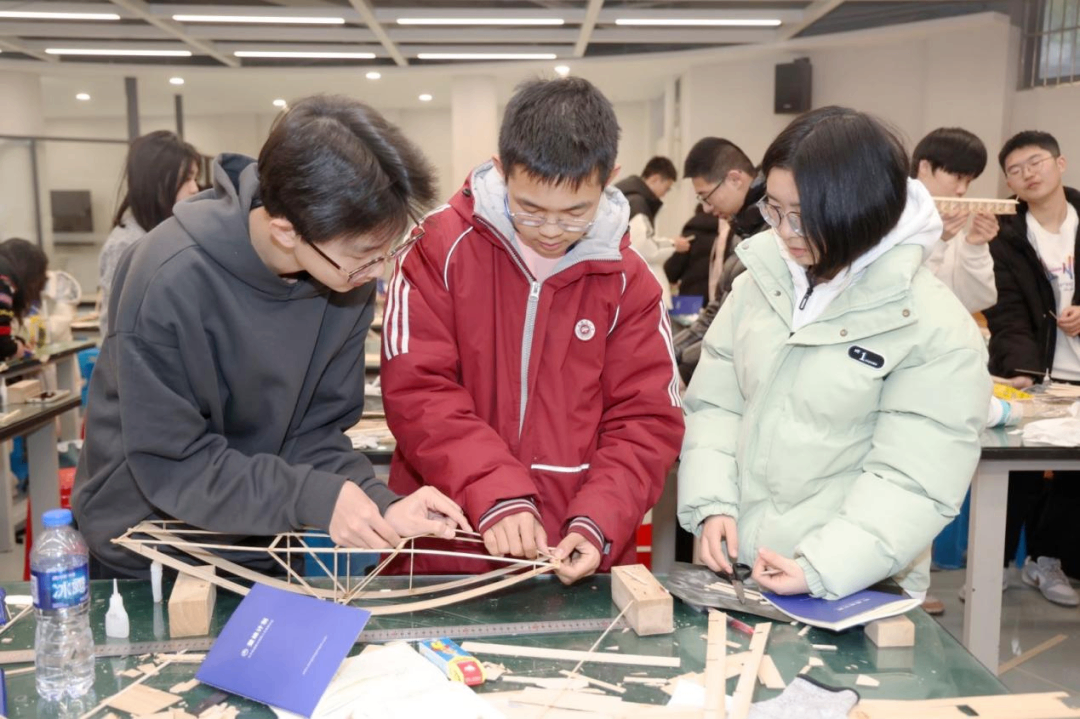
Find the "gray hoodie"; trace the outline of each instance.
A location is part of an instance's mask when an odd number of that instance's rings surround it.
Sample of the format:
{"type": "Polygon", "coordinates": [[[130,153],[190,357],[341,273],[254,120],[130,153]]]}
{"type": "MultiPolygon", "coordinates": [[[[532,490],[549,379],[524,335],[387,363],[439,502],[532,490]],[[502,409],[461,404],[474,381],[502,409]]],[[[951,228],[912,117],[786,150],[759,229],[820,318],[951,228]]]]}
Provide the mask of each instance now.
{"type": "MultiPolygon", "coordinates": [[[[248,218],[259,185],[255,163],[250,158],[223,154],[214,165],[214,188],[176,206],[174,217],[162,223],[124,255],[117,269],[109,310],[112,321],[90,384],[85,445],[79,463],[72,502],[78,525],[95,557],[111,568],[145,577],[148,561],[109,542],[136,523],[151,518],[176,518],[200,528],[231,533],[227,543],[265,545],[265,536],[309,526],[326,529],[342,483],[354,480],[384,512],[396,495],[375,478],[368,458],[354,451],[343,432],[357,421],[363,408],[364,342],[374,309],[373,283],[339,295],[306,276],[291,284],[274,274],[258,257],[249,239],[248,218]]],[[[230,558],[256,568],[271,567],[272,563],[235,555],[230,558]]]]}

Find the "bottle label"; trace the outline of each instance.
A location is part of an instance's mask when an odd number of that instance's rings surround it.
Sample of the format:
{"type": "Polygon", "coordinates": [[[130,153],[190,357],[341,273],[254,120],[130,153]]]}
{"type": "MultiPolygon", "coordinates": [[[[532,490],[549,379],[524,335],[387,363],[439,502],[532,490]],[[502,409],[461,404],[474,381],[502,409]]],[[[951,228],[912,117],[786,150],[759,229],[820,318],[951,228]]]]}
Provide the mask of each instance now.
{"type": "Polygon", "coordinates": [[[74,607],[89,599],[88,565],[85,563],[74,568],[56,571],[33,571],[31,575],[31,593],[36,608],[47,611],[74,607]]]}

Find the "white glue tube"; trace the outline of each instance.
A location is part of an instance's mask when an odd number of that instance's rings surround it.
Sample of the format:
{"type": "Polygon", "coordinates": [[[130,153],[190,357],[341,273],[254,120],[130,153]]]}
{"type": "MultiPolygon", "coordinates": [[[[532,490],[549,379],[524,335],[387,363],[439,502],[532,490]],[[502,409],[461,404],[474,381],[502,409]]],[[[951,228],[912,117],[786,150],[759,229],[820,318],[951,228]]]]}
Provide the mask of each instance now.
{"type": "Polygon", "coordinates": [[[154,603],[162,603],[162,566],[160,562],[154,561],[151,565],[151,571],[152,593],[154,603]]]}

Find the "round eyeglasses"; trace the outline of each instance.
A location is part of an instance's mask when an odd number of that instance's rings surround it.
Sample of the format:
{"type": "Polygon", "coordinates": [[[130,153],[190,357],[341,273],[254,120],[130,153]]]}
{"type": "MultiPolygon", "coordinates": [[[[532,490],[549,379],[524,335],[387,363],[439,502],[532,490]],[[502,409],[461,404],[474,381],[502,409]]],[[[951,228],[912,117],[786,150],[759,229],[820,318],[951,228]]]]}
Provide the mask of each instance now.
{"type": "Polygon", "coordinates": [[[767,199],[763,197],[755,204],[766,223],[773,229],[778,230],[785,216],[791,229],[798,237],[805,237],[800,214],[796,212],[790,212],[785,215],[780,209],[768,203],[767,199]]]}
{"type": "Polygon", "coordinates": [[[564,231],[571,233],[585,233],[594,225],[595,221],[573,220],[565,219],[549,220],[545,217],[523,212],[514,212],[510,210],[508,196],[504,198],[505,211],[512,221],[524,227],[539,228],[547,224],[554,224],[564,231]]]}

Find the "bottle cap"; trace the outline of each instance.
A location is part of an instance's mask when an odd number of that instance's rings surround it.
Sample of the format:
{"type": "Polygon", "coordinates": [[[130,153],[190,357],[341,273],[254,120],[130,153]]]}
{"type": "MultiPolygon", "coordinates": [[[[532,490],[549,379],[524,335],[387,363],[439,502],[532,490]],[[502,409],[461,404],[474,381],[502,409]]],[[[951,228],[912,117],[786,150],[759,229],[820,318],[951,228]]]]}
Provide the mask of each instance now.
{"type": "Polygon", "coordinates": [[[42,517],[44,527],[49,528],[53,528],[72,524],[72,513],[70,509],[54,509],[45,512],[42,517]]]}

